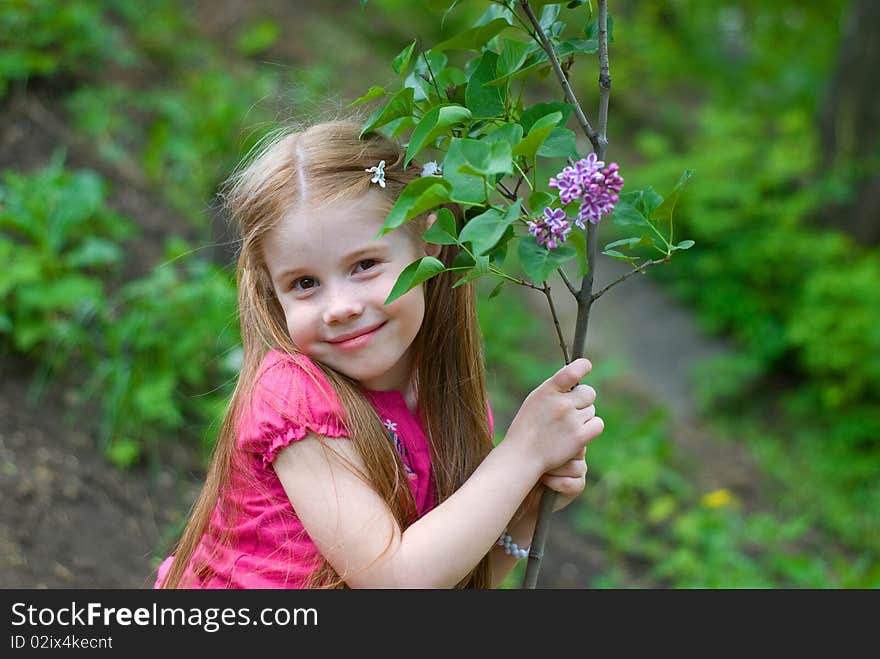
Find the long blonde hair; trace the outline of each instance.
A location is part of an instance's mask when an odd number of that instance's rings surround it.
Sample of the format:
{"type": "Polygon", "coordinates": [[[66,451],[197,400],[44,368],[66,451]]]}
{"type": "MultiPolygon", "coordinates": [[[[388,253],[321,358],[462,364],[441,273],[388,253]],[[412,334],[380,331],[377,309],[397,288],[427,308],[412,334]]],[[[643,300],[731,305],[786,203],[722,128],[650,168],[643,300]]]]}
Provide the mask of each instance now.
{"type": "MultiPolygon", "coordinates": [[[[358,199],[371,189],[384,193],[388,211],[407,183],[418,177],[418,168],[412,163],[404,170],[404,152],[401,146],[374,131],[361,137],[362,117],[347,117],[318,123],[304,129],[277,134],[229,178],[221,196],[242,240],[236,272],[243,353],[241,372],[223,420],[204,484],[175,552],[174,561],[161,587],[178,587],[233,472],[241,463],[236,446],[236,422],[251,396],[260,365],[268,349],[275,349],[295,357],[299,354],[288,335],[284,313],[275,293],[263,254],[263,239],[291,208],[313,208],[358,199]],[[385,159],[386,188],[371,184],[366,169],[385,159]]],[[[414,370],[419,407],[431,452],[435,502],[439,505],[461,486],[493,447],[488,424],[482,343],[476,312],[474,284],[453,287],[453,273],[445,272],[423,284],[426,316],[414,343],[414,370]]],[[[406,477],[401,478],[402,466],[379,417],[356,381],[316,362],[337,393],[343,409],[345,426],[366,467],[363,476],[386,502],[403,531],[416,520],[416,505],[406,477]]],[[[492,584],[487,555],[457,587],[486,588],[492,584]]],[[[343,580],[326,561],[311,576],[310,587],[344,587],[343,580]]],[[[439,258],[450,266],[458,248],[445,245],[439,258]]],[[[403,226],[405,231],[423,231],[424,215],[403,226]]],[[[460,222],[460,207],[449,205],[460,222]]],[[[192,566],[197,575],[206,566],[192,566]]]]}

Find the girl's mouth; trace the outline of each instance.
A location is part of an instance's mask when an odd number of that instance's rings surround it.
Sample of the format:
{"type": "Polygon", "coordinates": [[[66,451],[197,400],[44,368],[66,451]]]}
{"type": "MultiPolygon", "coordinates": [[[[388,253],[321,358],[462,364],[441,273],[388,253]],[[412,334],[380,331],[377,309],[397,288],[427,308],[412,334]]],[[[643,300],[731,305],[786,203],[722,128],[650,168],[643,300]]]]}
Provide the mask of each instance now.
{"type": "Polygon", "coordinates": [[[343,350],[354,350],[360,348],[369,344],[373,338],[385,325],[387,320],[376,327],[354,337],[340,341],[327,341],[332,345],[343,350]]]}

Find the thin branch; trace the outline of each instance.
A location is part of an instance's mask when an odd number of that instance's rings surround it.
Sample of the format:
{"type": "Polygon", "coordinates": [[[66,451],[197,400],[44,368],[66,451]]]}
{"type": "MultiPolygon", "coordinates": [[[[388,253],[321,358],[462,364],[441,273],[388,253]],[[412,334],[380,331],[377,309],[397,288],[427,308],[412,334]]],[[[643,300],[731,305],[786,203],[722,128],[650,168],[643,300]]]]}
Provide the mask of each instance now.
{"type": "Polygon", "coordinates": [[[497,188],[500,188],[499,192],[506,198],[514,202],[517,198],[517,195],[513,192],[508,189],[504,184],[499,181],[496,185],[497,188]]]}
{"type": "Polygon", "coordinates": [[[636,268],[620,277],[606,286],[602,289],[591,296],[591,301],[594,302],[611,288],[636,274],[644,273],[648,267],[670,261],[671,255],[667,255],[666,258],[647,261],[636,268]]]}
{"type": "Polygon", "coordinates": [[[550,288],[545,281],[542,290],[546,297],[549,305],[555,328],[560,345],[564,358],[566,364],[570,363],[569,353],[561,330],[558,318],[553,301],[550,288]]]}
{"type": "MultiPolygon", "coordinates": [[[[437,92],[438,97],[442,102],[443,95],[440,89],[433,72],[425,50],[422,45],[422,40],[419,34],[418,40],[420,49],[430,76],[432,82],[437,92]]],[[[447,100],[450,100],[448,96],[447,94],[447,100]]]]}
{"type": "MultiPolygon", "coordinates": [[[[533,26],[544,50],[547,54],[553,69],[563,89],[567,101],[573,105],[575,114],[585,134],[592,144],[595,151],[599,151],[600,144],[598,133],[592,128],[571,88],[567,78],[564,73],[554,50],[552,44],[541,26],[530,5],[528,0],[521,0],[520,4],[533,26]]],[[[601,24],[601,8],[603,3],[600,2],[600,26],[601,24]]],[[[601,50],[601,35],[600,31],[600,52],[601,50]]]]}
{"type": "MultiPolygon", "coordinates": [[[[573,93],[555,55],[551,44],[536,18],[527,0],[521,0],[521,5],[538,33],[568,101],[574,105],[576,115],[585,134],[592,144],[599,159],[604,159],[607,142],[606,132],[608,104],[611,82],[608,65],[607,34],[607,0],[597,0],[599,20],[600,95],[599,133],[593,131],[573,93]]],[[[598,246],[597,227],[591,223],[587,231],[588,270],[582,281],[581,288],[577,295],[577,316],[572,348],[572,358],[582,357],[584,351],[587,326],[592,305],[592,290],[598,246]]],[[[544,486],[542,493],[522,588],[535,589],[557,494],[544,486]]]]}
{"type": "Polygon", "coordinates": [[[561,267],[557,270],[564,283],[573,296],[576,298],[578,297],[578,292],[574,286],[568,278],[563,269],[561,267]]]}
{"type": "Polygon", "coordinates": [[[599,130],[597,156],[600,160],[604,160],[608,143],[607,136],[607,125],[611,80],[609,69],[607,29],[607,0],[597,0],[599,31],[599,61],[600,65],[599,86],[600,90],[599,111],[599,130]]]}

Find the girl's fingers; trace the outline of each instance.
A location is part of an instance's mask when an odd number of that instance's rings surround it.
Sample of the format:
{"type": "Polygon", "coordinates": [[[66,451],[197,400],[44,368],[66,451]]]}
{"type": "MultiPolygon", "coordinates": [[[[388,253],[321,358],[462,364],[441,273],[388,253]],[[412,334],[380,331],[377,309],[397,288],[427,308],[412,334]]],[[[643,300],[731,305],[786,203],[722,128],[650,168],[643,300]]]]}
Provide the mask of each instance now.
{"type": "Polygon", "coordinates": [[[596,392],[594,388],[589,385],[583,384],[579,384],[571,390],[570,394],[574,399],[576,409],[583,409],[595,403],[596,399],[596,392]]]}
{"type": "Polygon", "coordinates": [[[582,419],[584,423],[595,417],[596,410],[594,405],[590,405],[587,407],[579,410],[582,419]]]}
{"type": "Polygon", "coordinates": [[[579,495],[583,490],[585,486],[585,476],[576,478],[553,476],[545,474],[541,480],[543,485],[552,490],[562,495],[572,497],[579,495]]]}
{"type": "Polygon", "coordinates": [[[546,473],[545,476],[552,477],[575,478],[580,478],[586,475],[587,471],[587,466],[583,456],[576,457],[557,468],[546,473]]]}

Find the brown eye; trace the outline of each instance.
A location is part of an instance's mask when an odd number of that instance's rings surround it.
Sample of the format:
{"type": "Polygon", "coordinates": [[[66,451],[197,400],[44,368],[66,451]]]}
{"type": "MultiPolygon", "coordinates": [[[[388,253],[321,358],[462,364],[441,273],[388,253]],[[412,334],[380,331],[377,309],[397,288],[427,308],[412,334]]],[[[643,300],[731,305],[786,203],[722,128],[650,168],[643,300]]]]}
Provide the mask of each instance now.
{"type": "Polygon", "coordinates": [[[308,290],[318,285],[316,280],[312,278],[308,277],[303,277],[294,281],[291,286],[291,290],[308,290]]]}

